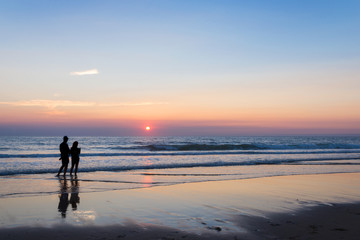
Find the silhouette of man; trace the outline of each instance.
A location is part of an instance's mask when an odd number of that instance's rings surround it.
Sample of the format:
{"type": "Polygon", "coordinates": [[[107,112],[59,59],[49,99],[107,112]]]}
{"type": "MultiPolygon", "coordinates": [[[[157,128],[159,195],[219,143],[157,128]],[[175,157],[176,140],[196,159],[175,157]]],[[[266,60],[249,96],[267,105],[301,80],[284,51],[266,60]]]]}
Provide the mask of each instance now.
{"type": "Polygon", "coordinates": [[[63,169],[64,169],[64,175],[65,177],[68,166],[69,162],[69,158],[70,150],[68,144],[67,145],[68,137],[66,136],[63,137],[63,141],[60,145],[60,150],[61,156],[59,160],[62,160],[62,165],[59,170],[58,174],[55,176],[59,176],[63,169]]]}
{"type": "Polygon", "coordinates": [[[68,190],[67,181],[65,177],[63,178],[65,179],[59,179],[60,187],[60,192],[59,199],[58,210],[61,214],[61,215],[64,219],[66,216],[67,209],[69,204],[68,195],[68,190]]]}

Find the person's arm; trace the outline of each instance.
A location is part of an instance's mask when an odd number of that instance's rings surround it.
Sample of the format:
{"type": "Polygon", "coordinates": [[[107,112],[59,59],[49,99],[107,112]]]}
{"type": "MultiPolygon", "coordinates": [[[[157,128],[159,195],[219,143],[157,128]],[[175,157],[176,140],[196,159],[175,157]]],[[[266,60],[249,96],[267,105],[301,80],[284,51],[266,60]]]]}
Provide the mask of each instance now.
{"type": "Polygon", "coordinates": [[[59,160],[62,160],[62,155],[61,157],[62,153],[62,145],[60,143],[59,148],[60,152],[60,156],[59,160]]]}

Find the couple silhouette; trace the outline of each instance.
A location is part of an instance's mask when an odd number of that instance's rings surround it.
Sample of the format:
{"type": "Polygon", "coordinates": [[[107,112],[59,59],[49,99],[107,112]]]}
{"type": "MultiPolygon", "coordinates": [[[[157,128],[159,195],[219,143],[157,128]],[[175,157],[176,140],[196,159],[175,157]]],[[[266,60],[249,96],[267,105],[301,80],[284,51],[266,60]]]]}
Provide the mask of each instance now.
{"type": "Polygon", "coordinates": [[[71,154],[71,159],[72,167],[71,165],[70,175],[72,175],[72,173],[75,166],[75,177],[77,174],[78,166],[80,158],[79,156],[81,150],[82,149],[78,148],[78,142],[74,141],[72,146],[70,150],[69,147],[67,143],[68,139],[68,137],[64,135],[63,140],[63,141],[60,145],[60,149],[61,157],[58,159],[62,161],[62,164],[56,176],[59,176],[62,171],[64,170],[64,177],[66,174],[69,162],[69,157],[71,154]]]}

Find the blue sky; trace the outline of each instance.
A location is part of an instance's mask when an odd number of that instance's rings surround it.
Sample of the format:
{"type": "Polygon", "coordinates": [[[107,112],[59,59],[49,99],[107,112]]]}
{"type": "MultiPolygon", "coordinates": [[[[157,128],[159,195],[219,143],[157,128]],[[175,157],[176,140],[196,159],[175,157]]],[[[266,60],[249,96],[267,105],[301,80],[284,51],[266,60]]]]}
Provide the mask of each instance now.
{"type": "MultiPolygon", "coordinates": [[[[108,120],[168,123],[178,118],[187,123],[182,127],[199,125],[215,121],[217,126],[228,126],[230,122],[237,122],[238,127],[278,127],[264,122],[289,121],[290,115],[305,116],[301,124],[292,124],[292,129],[305,125],[314,128],[310,123],[323,121],[338,122],[341,129],[360,118],[352,112],[359,106],[358,90],[360,43],[360,1],[277,1],[250,1],[1,1],[0,16],[0,79],[2,87],[0,91],[0,110],[7,116],[0,124],[7,127],[16,123],[19,127],[26,114],[39,116],[41,121],[32,120],[26,124],[37,124],[44,122],[51,124],[68,123],[73,116],[81,123],[81,117],[76,115],[77,109],[65,109],[70,101],[87,107],[91,104],[105,106],[150,103],[147,109],[125,108],[108,109],[106,113],[97,107],[82,109],[83,115],[97,124],[108,120]],[[35,105],[19,108],[16,103],[36,100],[57,102],[55,107],[59,115],[56,120],[47,116],[43,106],[35,105]],[[77,76],[69,73],[97,69],[99,74],[77,76]],[[302,96],[306,91],[310,93],[303,102],[292,96],[302,96]],[[325,109],[327,113],[317,116],[318,109],[325,109]],[[268,117],[271,110],[281,117],[268,117]],[[332,109],[334,97],[340,105],[332,109]],[[286,116],[290,108],[299,110],[286,116]],[[103,119],[96,118],[100,114],[104,115],[103,119]],[[200,114],[192,119],[194,113],[200,114]],[[284,101],[289,103],[285,108],[284,101]],[[335,114],[340,111],[340,117],[335,114]]],[[[337,127],[329,124],[328,130],[337,127]]],[[[358,125],[351,127],[358,131],[358,125]]]]}

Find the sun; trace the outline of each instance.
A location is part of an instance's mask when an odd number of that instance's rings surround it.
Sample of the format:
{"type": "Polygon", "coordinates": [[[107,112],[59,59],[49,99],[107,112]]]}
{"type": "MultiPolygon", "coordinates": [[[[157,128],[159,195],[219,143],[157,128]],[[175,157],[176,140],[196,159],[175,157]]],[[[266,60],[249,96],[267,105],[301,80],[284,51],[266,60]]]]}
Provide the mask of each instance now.
{"type": "Polygon", "coordinates": [[[152,130],[151,129],[151,127],[150,126],[146,126],[145,130],[148,131],[152,130]]]}

